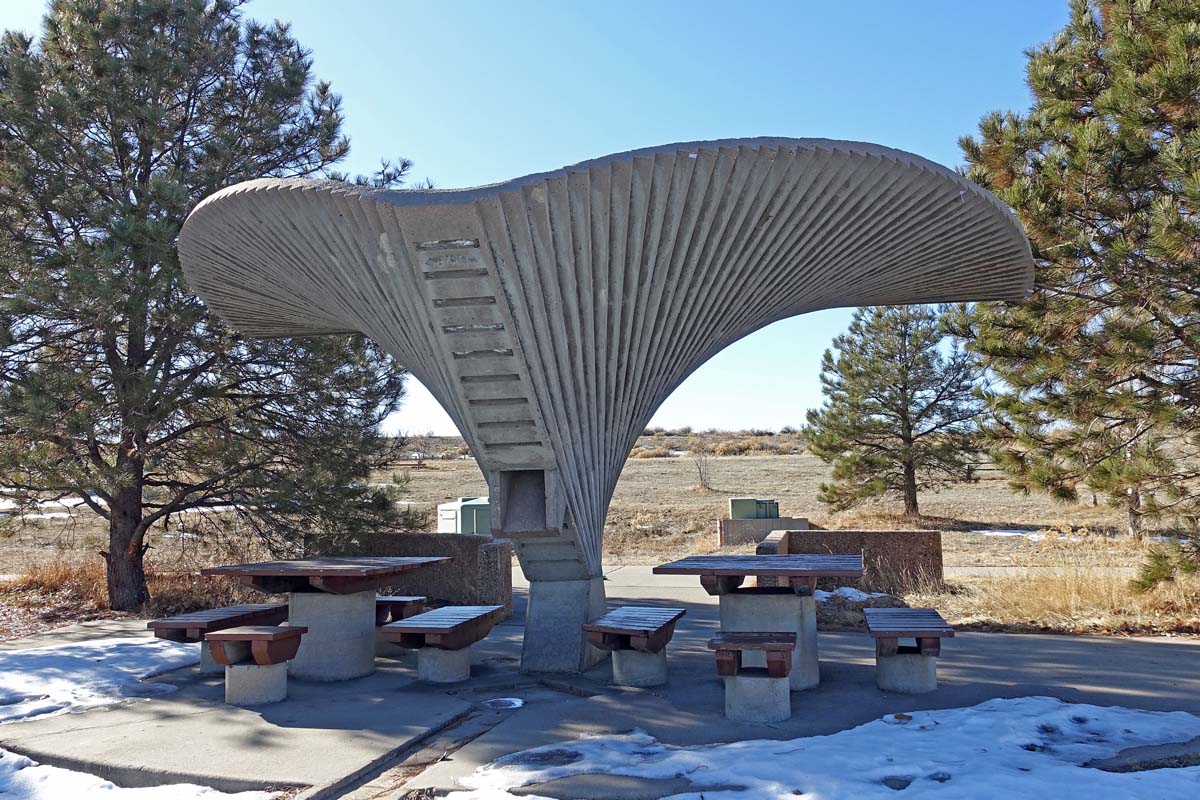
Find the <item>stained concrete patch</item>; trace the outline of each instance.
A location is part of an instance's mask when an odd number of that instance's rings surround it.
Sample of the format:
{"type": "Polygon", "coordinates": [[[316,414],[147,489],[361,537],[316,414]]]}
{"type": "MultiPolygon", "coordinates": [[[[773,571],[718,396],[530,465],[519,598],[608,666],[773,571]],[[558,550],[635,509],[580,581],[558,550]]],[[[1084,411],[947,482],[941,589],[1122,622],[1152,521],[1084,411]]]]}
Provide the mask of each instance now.
{"type": "Polygon", "coordinates": [[[1126,749],[1108,758],[1090,761],[1083,766],[1111,772],[1133,772],[1166,768],[1179,768],[1200,765],[1200,737],[1187,741],[1143,746],[1126,749]]]}

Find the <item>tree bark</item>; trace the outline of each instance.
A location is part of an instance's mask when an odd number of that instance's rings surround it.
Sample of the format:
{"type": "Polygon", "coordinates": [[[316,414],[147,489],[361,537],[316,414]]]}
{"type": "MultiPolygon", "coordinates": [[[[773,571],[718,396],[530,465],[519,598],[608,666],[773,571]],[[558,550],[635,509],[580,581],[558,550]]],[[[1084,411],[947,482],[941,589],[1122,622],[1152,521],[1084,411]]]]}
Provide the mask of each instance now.
{"type": "Polygon", "coordinates": [[[919,512],[917,492],[916,470],[915,465],[910,459],[903,462],[903,474],[904,484],[903,488],[905,509],[905,516],[911,517],[915,517],[919,516],[919,512]]]}
{"type": "Polygon", "coordinates": [[[149,598],[143,560],[145,549],[143,542],[141,489],[140,482],[138,486],[123,489],[113,497],[109,523],[109,550],[102,554],[107,563],[107,586],[110,608],[119,611],[137,611],[149,598]]]}
{"type": "Polygon", "coordinates": [[[1143,536],[1143,516],[1140,510],[1141,505],[1140,498],[1140,492],[1130,488],[1127,492],[1127,526],[1128,534],[1133,538],[1140,541],[1143,536]]]}

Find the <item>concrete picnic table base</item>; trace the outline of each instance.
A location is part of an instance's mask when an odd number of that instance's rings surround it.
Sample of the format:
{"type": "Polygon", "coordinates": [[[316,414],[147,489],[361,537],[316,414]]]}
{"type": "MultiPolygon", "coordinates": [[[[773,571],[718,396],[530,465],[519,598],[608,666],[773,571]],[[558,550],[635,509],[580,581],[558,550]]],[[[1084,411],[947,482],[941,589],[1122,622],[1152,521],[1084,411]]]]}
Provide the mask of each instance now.
{"type": "Polygon", "coordinates": [[[289,664],[288,673],[296,678],[319,681],[342,681],[365,676],[375,672],[376,620],[376,590],[336,594],[326,592],[295,592],[288,595],[288,624],[307,627],[296,656],[289,664]]]}
{"type": "MultiPolygon", "coordinates": [[[[718,595],[719,601],[720,627],[722,632],[795,632],[798,644],[793,652],[789,683],[791,690],[801,690],[816,687],[819,683],[819,666],[815,598],[811,595],[798,595],[789,589],[745,588],[718,595]]],[[[766,667],[765,652],[748,651],[743,654],[743,666],[766,667]]]]}

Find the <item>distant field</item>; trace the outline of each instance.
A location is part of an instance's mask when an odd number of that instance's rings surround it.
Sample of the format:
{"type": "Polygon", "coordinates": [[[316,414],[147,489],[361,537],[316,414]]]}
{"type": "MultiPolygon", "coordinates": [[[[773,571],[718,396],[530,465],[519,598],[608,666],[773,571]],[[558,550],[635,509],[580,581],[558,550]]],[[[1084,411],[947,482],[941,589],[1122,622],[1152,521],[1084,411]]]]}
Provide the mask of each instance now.
{"type": "MultiPolygon", "coordinates": [[[[883,528],[909,525],[893,516],[898,505],[882,501],[854,512],[833,515],[816,500],[819,483],[829,479],[829,467],[810,454],[786,455],[710,457],[712,491],[700,489],[694,464],[688,457],[629,459],[616,488],[606,527],[606,559],[615,563],[649,563],[661,557],[714,549],[716,520],[726,514],[729,496],[771,497],[779,500],[781,516],[805,517],[822,526],[883,528]]],[[[958,531],[987,528],[1086,528],[1097,533],[1120,530],[1121,514],[1103,505],[1063,505],[1044,497],[1015,495],[999,473],[984,469],[981,481],[922,495],[923,526],[958,531]]],[[[487,494],[487,486],[473,460],[429,461],[423,468],[396,470],[411,477],[406,496],[420,506],[429,508],[456,497],[487,494]]],[[[944,537],[947,565],[1011,565],[1043,548],[1019,538],[985,537],[977,534],[948,532],[944,537]]],[[[1114,543],[1132,565],[1140,559],[1139,549],[1114,543]]]]}

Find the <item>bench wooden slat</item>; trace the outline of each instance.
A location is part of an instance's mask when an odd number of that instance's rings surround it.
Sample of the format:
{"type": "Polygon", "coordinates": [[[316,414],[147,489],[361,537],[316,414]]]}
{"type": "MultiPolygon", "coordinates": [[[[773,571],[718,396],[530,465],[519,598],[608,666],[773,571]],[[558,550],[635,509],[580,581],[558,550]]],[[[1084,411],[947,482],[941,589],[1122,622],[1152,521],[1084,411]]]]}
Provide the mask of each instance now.
{"type": "Polygon", "coordinates": [[[151,621],[146,627],[155,632],[155,637],[178,641],[199,641],[212,632],[247,625],[277,625],[287,620],[288,608],[287,604],[241,604],[222,608],[202,610],[151,621]]]}
{"type": "Polygon", "coordinates": [[[796,633],[768,632],[740,632],[738,633],[725,633],[711,639],[708,643],[708,648],[714,650],[780,650],[789,651],[795,649],[796,643],[796,633]]]}
{"type": "Polygon", "coordinates": [[[869,633],[872,637],[888,639],[907,638],[953,638],[954,631],[935,609],[878,609],[868,608],[864,610],[869,633]]]}
{"type": "Polygon", "coordinates": [[[237,664],[249,659],[259,666],[268,666],[285,662],[295,657],[303,635],[309,630],[304,626],[242,626],[209,633],[206,637],[214,661],[227,666],[237,664]]]}
{"type": "Polygon", "coordinates": [[[449,650],[459,650],[484,638],[492,628],[503,611],[503,606],[450,606],[425,612],[399,621],[386,624],[380,629],[388,640],[407,648],[436,647],[449,650]]]}
{"type": "Polygon", "coordinates": [[[673,623],[686,614],[686,609],[675,608],[623,607],[610,611],[599,618],[582,626],[584,631],[590,631],[631,635],[646,635],[673,623]]]}

